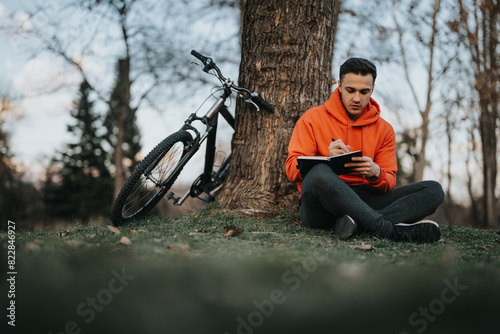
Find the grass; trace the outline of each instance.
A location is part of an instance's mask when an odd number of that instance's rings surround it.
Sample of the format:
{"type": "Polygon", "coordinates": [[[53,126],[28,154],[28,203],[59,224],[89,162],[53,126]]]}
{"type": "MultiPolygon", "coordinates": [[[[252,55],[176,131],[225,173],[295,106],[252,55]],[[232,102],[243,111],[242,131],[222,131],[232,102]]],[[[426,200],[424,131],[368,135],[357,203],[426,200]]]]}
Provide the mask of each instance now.
{"type": "MultiPolygon", "coordinates": [[[[286,211],[277,211],[258,217],[211,205],[176,218],[153,217],[113,230],[100,223],[55,230],[16,231],[16,333],[324,333],[497,333],[500,326],[497,315],[500,304],[500,235],[495,231],[480,230],[443,224],[443,240],[433,244],[398,243],[365,235],[346,241],[341,241],[329,232],[302,227],[296,214],[286,211]],[[228,238],[223,228],[229,226],[243,227],[243,233],[228,238]]],[[[3,269],[7,256],[8,235],[4,231],[0,234],[3,269]]],[[[1,270],[2,282],[6,281],[7,270],[1,270]]],[[[8,291],[1,291],[3,301],[8,291]]],[[[8,322],[2,317],[2,327],[8,322]]]]}

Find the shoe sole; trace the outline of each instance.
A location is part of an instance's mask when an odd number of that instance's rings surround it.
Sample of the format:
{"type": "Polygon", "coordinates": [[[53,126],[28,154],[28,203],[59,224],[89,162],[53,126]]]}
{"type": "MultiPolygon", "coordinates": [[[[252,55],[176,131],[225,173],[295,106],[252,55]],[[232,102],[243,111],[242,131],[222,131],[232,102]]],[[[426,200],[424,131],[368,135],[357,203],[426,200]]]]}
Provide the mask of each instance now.
{"type": "Polygon", "coordinates": [[[437,223],[431,220],[422,220],[415,223],[400,223],[393,225],[396,226],[408,227],[415,226],[425,224],[430,224],[426,235],[420,235],[405,237],[406,241],[415,242],[423,242],[427,243],[432,242],[437,242],[441,237],[441,232],[437,223]]]}
{"type": "Polygon", "coordinates": [[[409,223],[411,224],[403,223],[399,223],[394,226],[413,226],[423,224],[425,223],[432,224],[438,228],[439,228],[439,225],[435,222],[431,220],[422,220],[415,223],[409,223]]]}
{"type": "Polygon", "coordinates": [[[345,215],[337,220],[336,224],[335,222],[334,232],[341,240],[345,240],[347,239],[355,233],[357,229],[357,225],[353,219],[349,216],[345,215]]]}

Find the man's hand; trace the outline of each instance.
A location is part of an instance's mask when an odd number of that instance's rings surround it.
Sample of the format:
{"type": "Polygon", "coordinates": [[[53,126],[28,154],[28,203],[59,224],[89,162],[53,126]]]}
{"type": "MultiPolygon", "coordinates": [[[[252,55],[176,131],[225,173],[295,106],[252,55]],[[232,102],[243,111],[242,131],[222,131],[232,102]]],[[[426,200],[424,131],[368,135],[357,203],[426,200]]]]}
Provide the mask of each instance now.
{"type": "Polygon", "coordinates": [[[373,161],[370,157],[362,156],[364,157],[353,157],[352,160],[353,162],[345,164],[345,167],[352,168],[354,171],[359,173],[364,176],[373,181],[377,180],[380,175],[381,171],[380,167],[376,164],[373,161]]]}
{"type": "Polygon", "coordinates": [[[351,152],[350,151],[350,147],[349,145],[345,145],[341,139],[337,139],[337,140],[330,143],[329,148],[329,156],[335,156],[343,154],[351,152]]]}

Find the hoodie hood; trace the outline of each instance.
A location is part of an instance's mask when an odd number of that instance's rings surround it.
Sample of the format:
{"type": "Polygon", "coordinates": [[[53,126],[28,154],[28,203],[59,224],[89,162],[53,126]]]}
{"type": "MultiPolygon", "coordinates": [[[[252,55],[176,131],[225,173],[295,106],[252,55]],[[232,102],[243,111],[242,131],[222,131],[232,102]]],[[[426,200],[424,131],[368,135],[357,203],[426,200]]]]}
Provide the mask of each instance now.
{"type": "Polygon", "coordinates": [[[345,126],[349,125],[353,127],[364,126],[371,124],[375,122],[379,119],[380,115],[380,107],[378,103],[371,97],[367,106],[360,117],[354,123],[350,120],[347,112],[343,105],[341,100],[339,88],[337,88],[331,95],[329,100],[325,104],[326,109],[331,115],[337,119],[339,123],[345,126]]]}

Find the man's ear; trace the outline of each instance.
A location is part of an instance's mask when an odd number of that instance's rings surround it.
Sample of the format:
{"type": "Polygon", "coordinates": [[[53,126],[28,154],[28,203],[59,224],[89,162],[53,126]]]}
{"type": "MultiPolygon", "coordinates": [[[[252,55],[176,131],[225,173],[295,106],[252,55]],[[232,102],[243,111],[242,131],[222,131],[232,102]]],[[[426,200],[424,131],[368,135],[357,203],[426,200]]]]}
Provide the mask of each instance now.
{"type": "Polygon", "coordinates": [[[341,85],[341,80],[338,80],[338,85],[339,91],[340,93],[342,88],[341,85]]]}

